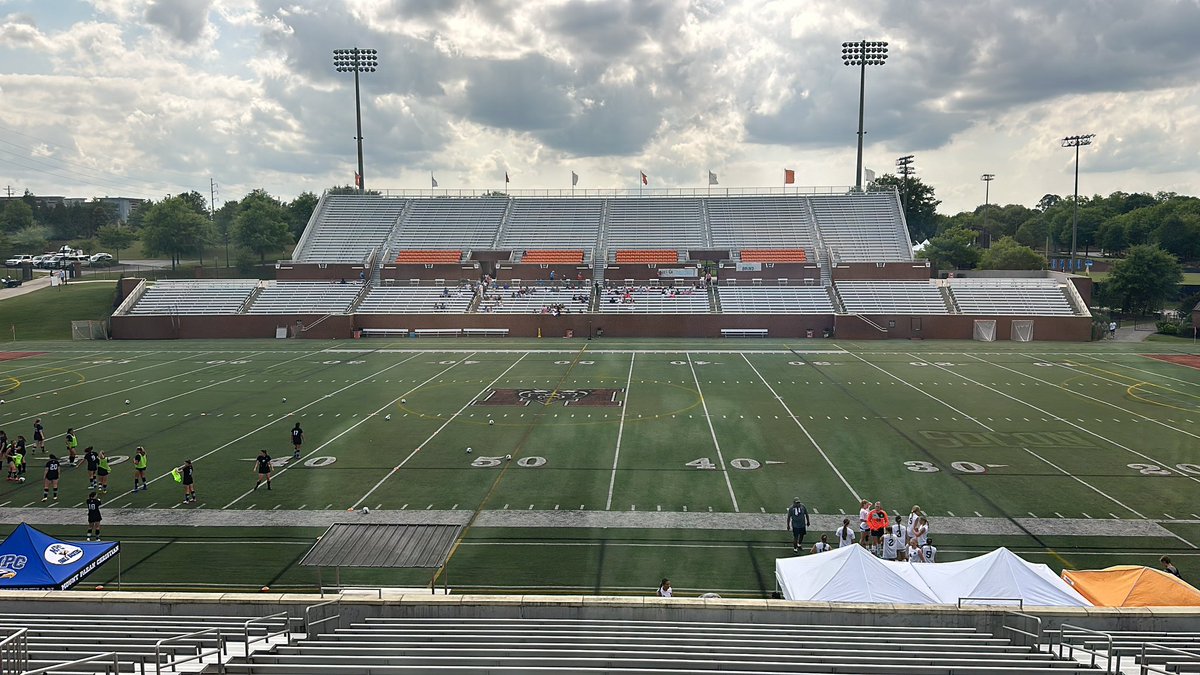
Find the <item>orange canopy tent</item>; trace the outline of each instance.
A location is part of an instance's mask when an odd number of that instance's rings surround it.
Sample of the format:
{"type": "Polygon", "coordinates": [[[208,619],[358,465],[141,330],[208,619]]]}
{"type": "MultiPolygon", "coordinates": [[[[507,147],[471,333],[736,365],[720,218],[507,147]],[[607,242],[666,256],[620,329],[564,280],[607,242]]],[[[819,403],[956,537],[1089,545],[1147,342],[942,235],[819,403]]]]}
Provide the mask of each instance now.
{"type": "Polygon", "coordinates": [[[1200,607],[1200,590],[1176,577],[1161,570],[1142,566],[1122,565],[1099,570],[1063,570],[1061,577],[1078,592],[1098,607],[1192,606],[1200,607]]]}

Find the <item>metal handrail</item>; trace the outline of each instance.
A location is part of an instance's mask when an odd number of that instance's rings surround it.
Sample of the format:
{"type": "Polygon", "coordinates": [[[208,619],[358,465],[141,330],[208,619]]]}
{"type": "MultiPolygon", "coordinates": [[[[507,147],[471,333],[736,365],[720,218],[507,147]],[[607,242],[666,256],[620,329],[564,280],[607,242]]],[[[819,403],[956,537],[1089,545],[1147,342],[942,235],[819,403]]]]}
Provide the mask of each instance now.
{"type": "Polygon", "coordinates": [[[251,644],[261,641],[268,641],[272,638],[284,634],[289,633],[291,628],[290,624],[291,620],[287,611],[260,617],[253,618],[245,622],[244,627],[246,655],[249,656],[251,644]],[[270,627],[265,627],[266,631],[263,636],[251,640],[251,625],[257,623],[265,623],[273,619],[277,619],[283,617],[283,629],[271,633],[270,627]]]}
{"type": "Polygon", "coordinates": [[[1140,671],[1141,675],[1146,675],[1149,673],[1159,673],[1167,675],[1173,675],[1180,671],[1168,671],[1166,665],[1161,669],[1151,666],[1147,664],[1147,647],[1175,654],[1181,654],[1189,658],[1187,663],[1192,664],[1200,664],[1200,652],[1192,652],[1155,643],[1142,643],[1140,652],[1140,671]]]}
{"type": "Polygon", "coordinates": [[[1034,632],[1030,632],[1002,623],[1001,629],[1007,631],[1032,638],[1034,643],[1031,646],[1034,651],[1040,651],[1040,647],[1042,639],[1042,621],[1040,617],[1016,611],[1009,611],[1005,614],[1035,622],[1034,623],[1034,632]]]}
{"type": "Polygon", "coordinates": [[[196,647],[196,654],[180,659],[175,657],[174,653],[169,653],[170,662],[166,664],[170,670],[176,670],[175,666],[193,661],[197,661],[212,655],[217,655],[219,663],[222,655],[226,654],[226,642],[222,634],[222,628],[215,627],[182,635],[174,636],[158,640],[155,644],[155,675],[161,674],[163,665],[162,648],[165,644],[192,639],[215,633],[215,647],[210,651],[205,651],[203,639],[197,641],[196,647]]]}
{"type": "Polygon", "coordinates": [[[113,652],[105,652],[69,662],[57,664],[34,670],[23,671],[22,675],[38,675],[45,673],[62,670],[85,663],[90,663],[102,660],[111,660],[111,664],[105,664],[105,672],[120,673],[120,665],[117,653],[113,652]]]}
{"type": "Polygon", "coordinates": [[[329,589],[331,595],[335,593],[340,596],[345,591],[373,591],[378,593],[379,599],[382,599],[383,587],[377,587],[343,586],[320,586],[320,596],[325,598],[326,589],[329,589]]]}
{"type": "Polygon", "coordinates": [[[311,619],[311,611],[318,608],[331,605],[340,604],[340,599],[326,601],[313,605],[307,606],[304,611],[304,626],[306,636],[310,638],[314,637],[313,629],[314,627],[328,622],[334,620],[340,619],[340,613],[315,621],[311,619]]]}
{"type": "Polygon", "coordinates": [[[1073,652],[1077,649],[1092,656],[1090,667],[1096,668],[1096,656],[1103,656],[1106,660],[1105,673],[1113,673],[1113,636],[1107,633],[1064,623],[1059,627],[1059,657],[1064,659],[1063,650],[1065,644],[1070,651],[1066,658],[1074,659],[1073,652]],[[1068,629],[1077,632],[1100,636],[1107,642],[1107,648],[1104,654],[1084,646],[1071,644],[1066,644],[1065,640],[1068,629]]]}
{"type": "MultiPolygon", "coordinates": [[[[973,597],[967,596],[965,597],[959,597],[957,604],[959,609],[962,609],[964,601],[980,601],[993,604],[1000,603],[1008,603],[1013,602],[1017,603],[1018,609],[1023,609],[1023,598],[987,597],[973,597]]],[[[873,324],[882,330],[887,331],[877,324],[873,324]]],[[[869,321],[867,323],[874,323],[869,321]]],[[[864,318],[860,316],[858,318],[864,318]]]]}
{"type": "Polygon", "coordinates": [[[0,641],[0,675],[6,675],[19,673],[27,669],[29,664],[28,643],[28,629],[20,628],[14,630],[0,641]]]}

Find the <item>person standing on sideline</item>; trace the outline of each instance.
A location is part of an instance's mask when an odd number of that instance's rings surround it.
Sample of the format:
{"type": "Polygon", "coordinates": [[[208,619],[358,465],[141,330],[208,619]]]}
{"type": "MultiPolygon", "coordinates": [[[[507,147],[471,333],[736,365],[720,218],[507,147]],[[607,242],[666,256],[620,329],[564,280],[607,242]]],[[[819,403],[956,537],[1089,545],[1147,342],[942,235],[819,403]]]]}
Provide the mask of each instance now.
{"type": "Polygon", "coordinates": [[[908,562],[925,562],[923,550],[915,538],[911,538],[908,543],[906,555],[908,562]]]}
{"type": "Polygon", "coordinates": [[[1108,325],[1109,338],[1115,340],[1115,336],[1117,329],[1117,323],[1114,321],[1110,321],[1108,325]]]}
{"type": "Polygon", "coordinates": [[[148,459],[146,451],[142,446],[137,446],[133,459],[134,475],[134,487],[133,492],[135,493],[139,490],[138,482],[141,481],[141,489],[145,491],[149,490],[145,475],[145,472],[148,466],[148,459]]]}
{"type": "Polygon", "coordinates": [[[179,469],[181,481],[184,488],[184,494],[183,503],[195,502],[195,496],[193,466],[191,460],[187,459],[179,469]]]}
{"type": "Polygon", "coordinates": [[[869,513],[867,519],[870,537],[870,550],[877,556],[881,555],[881,551],[882,539],[889,526],[889,518],[887,512],[881,507],[881,502],[876,501],[873,508],[869,513]]]}
{"type": "Polygon", "coordinates": [[[909,532],[913,531],[919,518],[921,517],[922,513],[921,509],[919,505],[914,505],[908,517],[908,530],[909,532]]]}
{"type": "Polygon", "coordinates": [[[900,550],[903,546],[903,540],[898,534],[898,530],[902,527],[897,522],[893,527],[888,529],[882,540],[882,558],[887,561],[896,561],[900,550]]]}
{"type": "Polygon", "coordinates": [[[925,543],[921,548],[926,563],[934,563],[936,560],[937,549],[933,543],[932,538],[927,538],[925,543]]]}
{"type": "Polygon", "coordinates": [[[669,598],[673,596],[673,590],[669,579],[663,578],[656,592],[657,597],[662,597],[669,598]]]}
{"type": "Polygon", "coordinates": [[[96,489],[97,485],[96,480],[96,476],[98,468],[99,456],[92,446],[87,446],[84,451],[84,459],[88,473],[89,489],[96,489]]]}
{"type": "Polygon", "coordinates": [[[869,527],[867,521],[871,508],[871,504],[869,500],[863,499],[860,503],[859,520],[860,544],[866,548],[869,535],[869,527]]]}
{"type": "Polygon", "coordinates": [[[110,471],[110,465],[107,455],[102,451],[98,452],[97,471],[97,486],[100,493],[107,493],[108,489],[108,478],[110,471]]]}
{"type": "Polygon", "coordinates": [[[924,546],[926,544],[929,533],[929,528],[927,519],[924,517],[920,517],[917,522],[916,526],[911,530],[910,535],[911,537],[915,538],[920,546],[924,546]]]}
{"type": "Polygon", "coordinates": [[[811,550],[812,553],[819,553],[831,551],[832,547],[828,542],[828,535],[822,534],[820,540],[814,544],[811,550]]]}
{"type": "Polygon", "coordinates": [[[102,517],[100,509],[103,503],[97,498],[97,494],[94,490],[89,495],[86,501],[88,524],[87,541],[92,541],[94,531],[96,541],[100,541],[100,534],[102,517]]]}
{"type": "Polygon", "coordinates": [[[40,453],[45,453],[45,446],[44,442],[45,438],[44,433],[44,427],[41,422],[41,418],[36,418],[33,425],[34,429],[33,437],[35,449],[40,453]]]}
{"type": "Polygon", "coordinates": [[[53,489],[53,496],[54,500],[58,500],[58,487],[60,467],[59,461],[55,455],[50,454],[44,470],[44,482],[43,497],[41,501],[48,501],[51,488],[53,489]]]}
{"type": "Polygon", "coordinates": [[[268,490],[271,490],[271,483],[272,459],[265,449],[262,449],[256,459],[254,467],[258,474],[258,479],[253,490],[257,490],[260,485],[265,482],[268,490]]]}
{"type": "Polygon", "coordinates": [[[838,542],[839,548],[849,546],[855,544],[855,531],[850,527],[850,518],[844,518],[842,526],[834,532],[838,542]]]}
{"type": "Polygon", "coordinates": [[[76,449],[78,445],[78,440],[72,428],[68,428],[65,437],[65,443],[68,454],[68,464],[74,467],[77,463],[76,449]]]}
{"type": "Polygon", "coordinates": [[[1164,571],[1181,579],[1181,575],[1177,567],[1173,565],[1170,557],[1165,555],[1160,558],[1160,562],[1164,567],[1164,571]]]}
{"type": "Polygon", "coordinates": [[[301,448],[303,440],[303,431],[299,422],[297,421],[291,432],[291,441],[294,447],[293,456],[292,455],[293,460],[298,460],[301,456],[301,448]]]}
{"type": "Polygon", "coordinates": [[[806,508],[801,502],[800,498],[796,497],[787,512],[787,518],[788,526],[791,530],[793,535],[793,552],[799,553],[803,544],[803,540],[810,522],[806,508]]]}

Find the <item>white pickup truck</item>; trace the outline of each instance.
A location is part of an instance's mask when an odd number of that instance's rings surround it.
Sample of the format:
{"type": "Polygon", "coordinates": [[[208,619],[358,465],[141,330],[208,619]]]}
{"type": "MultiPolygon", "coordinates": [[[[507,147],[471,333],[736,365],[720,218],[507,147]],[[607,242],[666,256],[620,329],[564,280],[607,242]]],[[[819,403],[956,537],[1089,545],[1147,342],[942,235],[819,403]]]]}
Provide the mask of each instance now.
{"type": "Polygon", "coordinates": [[[23,264],[32,264],[34,256],[30,254],[21,254],[8,259],[4,262],[6,267],[17,267],[23,264]]]}

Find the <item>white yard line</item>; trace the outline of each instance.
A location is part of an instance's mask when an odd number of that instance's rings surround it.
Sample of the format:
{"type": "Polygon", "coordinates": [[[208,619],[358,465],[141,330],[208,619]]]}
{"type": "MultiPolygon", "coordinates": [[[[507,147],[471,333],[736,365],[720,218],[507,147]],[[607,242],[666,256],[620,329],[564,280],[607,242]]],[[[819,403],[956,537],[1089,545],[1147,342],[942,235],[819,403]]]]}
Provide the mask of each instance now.
{"type": "MultiPolygon", "coordinates": [[[[349,508],[356,509],[391,477],[395,474],[475,401],[503,378],[531,352],[526,351],[478,393],[470,398],[461,408],[452,415],[427,438],[385,475],[349,508]]],[[[472,352],[466,359],[478,352],[472,352]]]]}
{"type": "MultiPolygon", "coordinates": [[[[77,383],[43,391],[36,394],[30,394],[7,400],[9,404],[16,403],[37,396],[51,394],[56,392],[69,390],[85,384],[100,382],[117,377],[123,377],[144,370],[170,364],[189,359],[201,357],[211,352],[197,352],[180,358],[156,363],[131,370],[126,370],[93,379],[85,379],[77,383]]],[[[116,364],[99,364],[73,370],[61,369],[56,375],[76,373],[84,369],[106,365],[117,365],[116,364]]],[[[22,380],[20,384],[36,381],[44,378],[35,378],[28,380],[22,380]]]]}
{"type": "Polygon", "coordinates": [[[690,353],[687,353],[688,366],[693,376],[704,414],[718,458],[720,469],[724,477],[732,503],[734,512],[741,512],[732,486],[728,468],[723,458],[722,452],[706,403],[690,353]]]}
{"type": "Polygon", "coordinates": [[[855,501],[861,501],[861,497],[840,471],[806,428],[767,380],[743,353],[743,358],[783,408],[786,413],[799,428],[837,476],[853,496],[855,501]]]}
{"type": "Polygon", "coordinates": [[[630,364],[619,423],[614,456],[610,478],[605,509],[610,511],[611,507],[616,476],[620,453],[626,414],[628,406],[630,389],[634,364],[636,357],[636,352],[631,355],[630,364]]]}
{"type": "MultiPolygon", "coordinates": [[[[1200,387],[1200,382],[1195,382],[1173,377],[1160,373],[1113,361],[1106,361],[1091,355],[1085,355],[1085,357],[1111,367],[1118,367],[1143,373],[1151,376],[1157,378],[1169,380],[1190,386],[1200,387]]],[[[1156,361],[1165,365],[1179,365],[1164,361],[1156,361]]]]}
{"type": "MultiPolygon", "coordinates": [[[[912,384],[905,379],[894,374],[872,362],[862,358],[856,354],[851,354],[856,358],[904,385],[914,390],[990,432],[996,431],[977,417],[971,415],[947,402],[912,384]]],[[[1025,446],[1022,450],[1061,473],[1141,518],[1145,518],[1144,515],[1103,491],[1034,452],[1025,446]]],[[[981,385],[993,392],[1008,396],[986,385],[981,385]]],[[[920,358],[922,362],[933,365],[933,362],[920,358]]]]}

